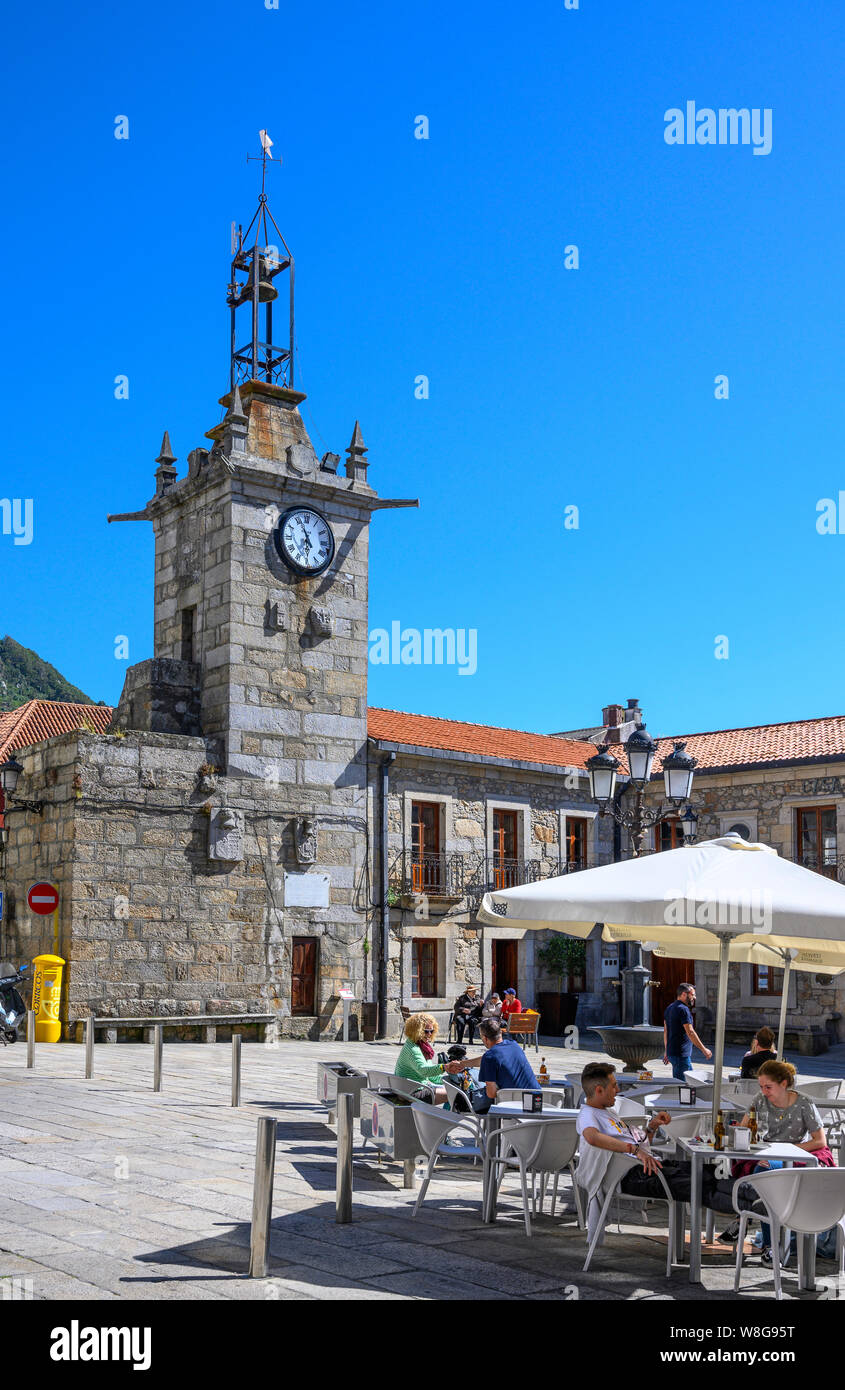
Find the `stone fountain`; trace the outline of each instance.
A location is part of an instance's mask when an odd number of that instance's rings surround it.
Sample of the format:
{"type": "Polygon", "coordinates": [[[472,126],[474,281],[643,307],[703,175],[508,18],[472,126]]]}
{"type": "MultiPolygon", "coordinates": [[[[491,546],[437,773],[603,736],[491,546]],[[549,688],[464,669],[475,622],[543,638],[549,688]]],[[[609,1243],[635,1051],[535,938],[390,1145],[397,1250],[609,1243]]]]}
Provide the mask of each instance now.
{"type": "Polygon", "coordinates": [[[645,1068],[649,1059],[663,1058],[664,1044],[663,1028],[646,1024],[636,1025],[594,1026],[591,1030],[599,1034],[606,1052],[612,1057],[625,1063],[623,1070],[627,1073],[634,1073],[645,1068]]]}

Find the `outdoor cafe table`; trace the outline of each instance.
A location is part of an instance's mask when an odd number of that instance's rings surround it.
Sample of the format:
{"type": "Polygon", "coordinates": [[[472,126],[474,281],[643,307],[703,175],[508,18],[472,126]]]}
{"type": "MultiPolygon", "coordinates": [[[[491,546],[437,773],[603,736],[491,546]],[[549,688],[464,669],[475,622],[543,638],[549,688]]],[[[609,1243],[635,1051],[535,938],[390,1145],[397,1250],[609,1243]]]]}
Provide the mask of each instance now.
{"type": "MultiPolygon", "coordinates": [[[[503,1121],[517,1119],[531,1124],[552,1123],[563,1118],[576,1119],[579,1113],[578,1109],[553,1108],[533,1113],[523,1111],[521,1101],[508,1101],[492,1105],[485,1114],[478,1116],[487,1131],[487,1136],[492,1136],[500,1130],[503,1121]]],[[[484,1224],[490,1224],[496,1220],[497,1186],[493,1162],[487,1155],[485,1145],[482,1173],[482,1220],[484,1224]]]]}
{"type": "MultiPolygon", "coordinates": [[[[696,1114],[707,1114],[712,1115],[712,1102],[697,1102],[693,1104],[685,1104],[678,1101],[670,1101],[656,1100],[646,1103],[646,1097],[633,1096],[628,1098],[636,1101],[642,1100],[645,1110],[654,1112],[664,1110],[671,1115],[696,1114]]],[[[736,1097],[723,1097],[720,1108],[724,1111],[736,1112],[744,1114],[747,1108],[746,1103],[736,1097]]]]}
{"type": "MultiPolygon", "coordinates": [[[[788,1167],[798,1163],[818,1167],[818,1161],[812,1154],[796,1145],[785,1143],[763,1144],[746,1151],[730,1149],[715,1150],[711,1144],[697,1143],[693,1140],[677,1137],[674,1143],[689,1156],[691,1164],[689,1282],[701,1283],[702,1184],[703,1162],[713,1162],[725,1158],[742,1161],[752,1159],[758,1162],[767,1159],[778,1159],[788,1167]]],[[[676,1248],[682,1253],[683,1243],[676,1248]]],[[[678,1203],[678,1208],[682,1211],[682,1204],[678,1203]]]]}

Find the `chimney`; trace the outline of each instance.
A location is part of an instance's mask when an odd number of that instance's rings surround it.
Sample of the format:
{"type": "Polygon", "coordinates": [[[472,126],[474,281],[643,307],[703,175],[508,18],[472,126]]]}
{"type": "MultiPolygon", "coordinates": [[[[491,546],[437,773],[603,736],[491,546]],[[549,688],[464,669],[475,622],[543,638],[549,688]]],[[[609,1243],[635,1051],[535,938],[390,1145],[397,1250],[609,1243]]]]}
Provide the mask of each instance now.
{"type": "Polygon", "coordinates": [[[622,706],[618,704],[612,704],[602,709],[602,722],[605,727],[617,727],[622,721],[624,712],[622,706]]]}
{"type": "Polygon", "coordinates": [[[627,708],[625,712],[625,717],[626,721],[632,721],[638,727],[642,724],[643,720],[642,713],[640,709],[638,699],[630,697],[627,701],[627,708]]]}

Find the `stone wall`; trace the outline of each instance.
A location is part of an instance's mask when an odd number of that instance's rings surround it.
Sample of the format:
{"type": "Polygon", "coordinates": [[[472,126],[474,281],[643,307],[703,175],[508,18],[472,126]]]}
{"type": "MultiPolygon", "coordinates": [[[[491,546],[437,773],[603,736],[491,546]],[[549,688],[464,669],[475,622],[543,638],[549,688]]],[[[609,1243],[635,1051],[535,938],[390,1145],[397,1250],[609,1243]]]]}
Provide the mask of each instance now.
{"type": "Polygon", "coordinates": [[[169,1015],[243,1011],[276,1013],[283,1035],[335,1037],[340,1023],[339,987],[351,983],[361,998],[368,913],[356,878],[357,848],[362,838],[360,817],[316,816],[318,869],[331,877],[330,906],[302,908],[285,904],[285,872],[300,871],[294,854],[291,803],[284,791],[246,777],[207,776],[209,748],[204,739],[131,732],[122,737],[76,733],[22,751],[27,795],[45,797],[44,819],[28,816],[26,829],[14,831],[6,868],[7,911],[3,954],[22,961],[53,944],[43,920],[31,918],[24,901],[28,884],[39,877],[56,882],[62,892],[59,951],[67,961],[61,1017],[70,1025],[92,1010],[97,1016],[169,1015]],[[291,1018],[291,941],[297,934],[320,938],[319,1009],[317,1017],[291,1018]],[[231,864],[209,858],[209,823],[222,806],[239,810],[243,820],[242,859],[231,864]]]}

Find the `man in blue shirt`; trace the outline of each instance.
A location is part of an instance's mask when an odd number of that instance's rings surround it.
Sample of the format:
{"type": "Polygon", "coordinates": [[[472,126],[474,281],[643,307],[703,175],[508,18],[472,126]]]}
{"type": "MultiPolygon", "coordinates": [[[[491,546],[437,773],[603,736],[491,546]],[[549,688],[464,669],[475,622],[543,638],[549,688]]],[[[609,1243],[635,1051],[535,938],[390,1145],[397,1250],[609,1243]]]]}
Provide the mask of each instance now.
{"type": "Polygon", "coordinates": [[[713,1054],[700,1040],[693,1026],[692,1008],[696,1000],[695,987],[687,982],[678,985],[676,1000],[666,1008],[664,1019],[664,1064],[671,1064],[674,1079],[684,1080],[685,1072],[691,1069],[693,1044],[699,1049],[709,1061],[713,1054]]]}
{"type": "Polygon", "coordinates": [[[500,1025],[493,1020],[482,1020],[479,1031],[486,1050],[483,1056],[471,1060],[467,1059],[459,1065],[466,1067],[479,1067],[479,1081],[485,1084],[488,1098],[493,1102],[499,1089],[512,1088],[537,1091],[541,1089],[523,1050],[514,1040],[504,1037],[500,1025]]]}

